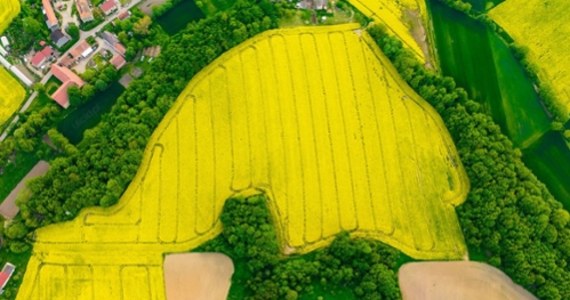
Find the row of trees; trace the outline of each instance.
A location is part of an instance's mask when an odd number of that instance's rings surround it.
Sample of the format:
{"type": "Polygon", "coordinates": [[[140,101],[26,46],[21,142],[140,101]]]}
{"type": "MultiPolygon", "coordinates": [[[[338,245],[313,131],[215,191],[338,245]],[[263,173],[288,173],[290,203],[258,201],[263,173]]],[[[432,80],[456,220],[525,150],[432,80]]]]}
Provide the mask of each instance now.
{"type": "Polygon", "coordinates": [[[55,104],[49,103],[46,106],[39,110],[24,114],[21,115],[21,120],[17,129],[15,129],[12,135],[0,143],[0,169],[5,167],[9,164],[13,162],[12,157],[14,155],[18,152],[33,153],[37,150],[38,146],[41,142],[41,137],[49,128],[61,110],[55,104]]]}
{"type": "Polygon", "coordinates": [[[453,79],[448,77],[443,77],[424,68],[411,53],[402,47],[402,43],[394,37],[388,35],[382,27],[376,26],[369,29],[370,33],[384,52],[388,56],[403,78],[425,99],[437,110],[442,117],[454,140],[471,183],[471,190],[465,203],[457,208],[460,222],[470,251],[482,253],[485,261],[502,269],[516,282],[521,284],[542,299],[570,299],[570,267],[567,262],[570,255],[570,215],[523,163],[520,150],[514,148],[510,140],[502,134],[499,127],[477,102],[469,98],[464,89],[457,87],[453,79]]]}
{"type": "Polygon", "coordinates": [[[349,290],[356,299],[400,299],[396,273],[398,266],[397,262],[401,254],[399,251],[375,241],[360,239],[351,239],[346,231],[338,235],[329,247],[301,256],[285,256],[280,253],[275,230],[270,213],[266,205],[267,198],[263,195],[257,195],[245,199],[237,198],[226,201],[221,217],[224,233],[195,251],[221,252],[231,257],[236,265],[236,274],[232,280],[232,287],[229,298],[250,299],[298,299],[300,295],[317,293],[314,288],[318,286],[320,291],[324,291],[328,294],[333,294],[343,290],[349,290]]]}

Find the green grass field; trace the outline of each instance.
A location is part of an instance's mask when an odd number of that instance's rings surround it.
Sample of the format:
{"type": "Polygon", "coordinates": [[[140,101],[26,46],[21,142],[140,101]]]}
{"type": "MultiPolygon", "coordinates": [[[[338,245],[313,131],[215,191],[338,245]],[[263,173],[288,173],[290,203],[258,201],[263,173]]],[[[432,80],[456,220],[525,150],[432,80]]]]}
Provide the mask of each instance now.
{"type": "Polygon", "coordinates": [[[484,25],[468,18],[468,17],[449,8],[437,1],[431,1],[431,12],[436,32],[436,44],[443,73],[454,77],[459,86],[466,88],[469,94],[485,106],[507,135],[511,138],[515,145],[523,148],[529,145],[550,129],[550,122],[542,107],[536,94],[533,89],[532,81],[528,78],[519,63],[514,57],[505,43],[493,32],[484,25]],[[478,64],[465,64],[470,61],[476,61],[478,64]]]}
{"type": "Polygon", "coordinates": [[[570,50],[570,19],[567,15],[570,11],[570,0],[507,0],[490,11],[489,16],[501,26],[517,43],[528,48],[528,59],[538,66],[538,73],[540,80],[548,82],[554,89],[556,93],[556,99],[568,118],[570,110],[570,89],[568,83],[570,79],[570,58],[568,54],[570,50]]]}
{"type": "Polygon", "coordinates": [[[551,131],[543,136],[538,142],[524,151],[523,160],[533,171],[547,186],[549,190],[555,197],[558,201],[562,202],[567,209],[570,208],[570,186],[567,181],[570,177],[570,152],[559,132],[551,131]],[[551,166],[560,166],[555,168],[551,166]]]}

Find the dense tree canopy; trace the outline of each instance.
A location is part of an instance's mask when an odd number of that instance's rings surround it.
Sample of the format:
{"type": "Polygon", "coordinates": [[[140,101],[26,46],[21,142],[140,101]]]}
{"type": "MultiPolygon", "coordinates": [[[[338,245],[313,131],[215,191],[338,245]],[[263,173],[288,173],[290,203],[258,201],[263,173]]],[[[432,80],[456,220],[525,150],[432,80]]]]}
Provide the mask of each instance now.
{"type": "Polygon", "coordinates": [[[324,293],[333,294],[341,290],[348,290],[352,299],[401,299],[396,274],[401,253],[395,249],[376,241],[361,239],[350,239],[348,232],[338,234],[330,246],[302,256],[296,255],[288,256],[281,254],[274,225],[266,203],[267,199],[263,194],[246,198],[236,198],[226,201],[221,217],[224,233],[195,251],[222,252],[232,258],[237,269],[232,281],[232,288],[229,299],[296,299],[305,294],[320,296],[324,293]],[[314,288],[318,286],[321,292],[316,292],[314,288]]]}

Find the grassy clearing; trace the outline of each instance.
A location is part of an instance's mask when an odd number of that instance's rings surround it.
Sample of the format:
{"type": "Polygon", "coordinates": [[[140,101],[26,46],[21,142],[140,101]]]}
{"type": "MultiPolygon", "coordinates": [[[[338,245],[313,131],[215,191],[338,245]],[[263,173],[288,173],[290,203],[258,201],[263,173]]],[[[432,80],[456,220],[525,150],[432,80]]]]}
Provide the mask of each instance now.
{"type": "Polygon", "coordinates": [[[416,258],[431,259],[462,258],[466,251],[454,208],[465,200],[468,189],[468,182],[450,137],[438,115],[405,84],[368,35],[353,24],[337,26],[284,29],[266,32],[227,52],[193,79],[156,130],[147,147],[141,168],[117,206],[84,210],[74,221],[50,226],[38,230],[34,251],[19,299],[117,299],[121,293],[132,299],[162,299],[164,295],[162,264],[162,253],[181,252],[196,247],[222,232],[219,217],[225,200],[236,194],[267,192],[284,253],[304,253],[328,245],[337,233],[347,230],[355,236],[380,240],[416,258]]]}
{"type": "Polygon", "coordinates": [[[538,75],[541,80],[545,80],[551,83],[557,94],[557,98],[566,109],[566,116],[570,111],[570,89],[568,85],[570,78],[570,58],[568,54],[570,50],[570,20],[568,16],[570,9],[570,1],[564,0],[553,0],[549,1],[539,0],[507,0],[490,11],[489,15],[519,44],[528,47],[530,60],[539,66],[540,71],[538,75]]]}
{"type": "Polygon", "coordinates": [[[425,62],[426,60],[425,56],[420,46],[416,41],[411,33],[410,24],[404,23],[404,9],[408,9],[417,10],[423,17],[427,16],[427,10],[425,1],[421,0],[405,0],[400,2],[389,0],[348,0],[352,5],[367,16],[373,19],[375,22],[383,24],[407,46],[417,57],[420,61],[425,62]]]}
{"type": "Polygon", "coordinates": [[[528,146],[544,133],[550,129],[550,121],[545,112],[536,93],[533,88],[533,84],[508,47],[497,35],[483,24],[477,22],[437,1],[430,1],[431,13],[435,27],[436,43],[441,68],[444,74],[454,77],[458,85],[465,88],[471,96],[485,106],[502,129],[519,148],[528,146]],[[471,61],[477,64],[465,64],[471,61]]]}

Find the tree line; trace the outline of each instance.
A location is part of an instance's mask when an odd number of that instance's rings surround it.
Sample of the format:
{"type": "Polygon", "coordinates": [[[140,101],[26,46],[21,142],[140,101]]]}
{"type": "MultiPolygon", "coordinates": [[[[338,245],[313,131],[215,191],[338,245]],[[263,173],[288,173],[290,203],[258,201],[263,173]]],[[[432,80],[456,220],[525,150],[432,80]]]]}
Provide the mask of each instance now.
{"type": "Polygon", "coordinates": [[[326,294],[333,295],[346,290],[352,299],[401,299],[397,276],[398,261],[402,254],[397,250],[379,242],[365,239],[351,239],[347,231],[337,235],[329,246],[304,255],[285,255],[281,253],[271,214],[267,206],[267,199],[265,195],[257,195],[246,198],[234,198],[226,201],[220,218],[223,225],[222,235],[194,250],[200,252],[221,252],[232,258],[236,269],[232,282],[229,299],[281,299],[294,300],[304,295],[319,296],[326,294]]]}
{"type": "Polygon", "coordinates": [[[369,33],[392,62],[405,81],[436,109],[441,116],[452,136],[471,183],[471,190],[465,203],[457,208],[458,215],[469,250],[473,253],[481,253],[484,261],[501,269],[517,282],[542,299],[570,299],[570,268],[567,264],[570,253],[570,215],[523,163],[521,159],[522,154],[501,131],[499,127],[477,102],[469,98],[465,90],[457,86],[453,78],[445,77],[426,69],[402,44],[398,39],[387,34],[386,30],[379,26],[369,28],[369,33]]]}

